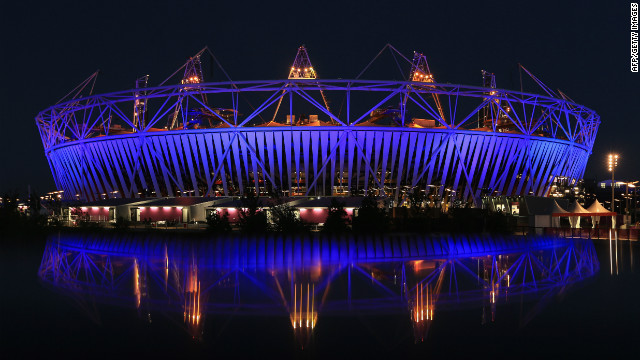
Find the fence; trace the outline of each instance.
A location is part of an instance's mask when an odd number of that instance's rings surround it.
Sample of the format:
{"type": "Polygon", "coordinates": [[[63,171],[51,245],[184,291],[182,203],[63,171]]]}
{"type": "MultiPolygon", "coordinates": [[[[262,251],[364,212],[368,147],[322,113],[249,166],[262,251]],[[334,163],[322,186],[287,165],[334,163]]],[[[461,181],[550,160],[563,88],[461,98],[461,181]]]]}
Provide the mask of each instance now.
{"type": "MultiPolygon", "coordinates": [[[[548,235],[553,235],[558,237],[571,238],[605,239],[608,239],[616,233],[611,233],[611,228],[571,228],[565,227],[557,228],[549,227],[547,228],[543,228],[543,234],[548,235]]],[[[619,240],[629,240],[640,241],[640,229],[634,228],[628,229],[613,229],[617,234],[619,240]]],[[[539,232],[537,230],[541,228],[534,228],[535,234],[539,232]]]]}

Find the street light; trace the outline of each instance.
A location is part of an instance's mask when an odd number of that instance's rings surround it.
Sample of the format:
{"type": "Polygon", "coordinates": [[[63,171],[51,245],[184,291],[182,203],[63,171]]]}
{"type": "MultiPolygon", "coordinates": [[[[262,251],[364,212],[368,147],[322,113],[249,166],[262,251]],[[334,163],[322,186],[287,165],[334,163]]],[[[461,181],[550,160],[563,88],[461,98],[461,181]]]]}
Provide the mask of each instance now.
{"type": "Polygon", "coordinates": [[[619,156],[616,154],[609,154],[608,157],[608,170],[611,172],[612,176],[612,180],[611,184],[612,192],[611,211],[615,213],[614,206],[614,185],[615,187],[614,176],[615,168],[617,167],[618,161],[619,156]]]}
{"type": "Polygon", "coordinates": [[[631,216],[631,220],[635,225],[636,219],[636,213],[637,207],[636,192],[637,186],[636,184],[640,181],[633,181],[635,182],[631,182],[627,183],[627,193],[629,187],[633,188],[633,197],[630,196],[632,195],[628,195],[627,200],[627,205],[631,199],[632,203],[633,201],[633,212],[627,211],[631,216]]]}

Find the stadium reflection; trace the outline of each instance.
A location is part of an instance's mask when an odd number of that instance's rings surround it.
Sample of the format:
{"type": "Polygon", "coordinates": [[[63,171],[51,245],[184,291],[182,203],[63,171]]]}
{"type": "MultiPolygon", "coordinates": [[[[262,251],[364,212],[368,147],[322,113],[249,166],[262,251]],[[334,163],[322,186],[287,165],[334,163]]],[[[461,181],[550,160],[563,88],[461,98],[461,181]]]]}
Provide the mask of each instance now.
{"type": "Polygon", "coordinates": [[[570,285],[593,275],[599,270],[599,264],[593,243],[587,240],[538,237],[534,238],[466,235],[337,237],[301,236],[228,237],[204,241],[172,238],[162,234],[92,235],[62,234],[48,238],[39,271],[40,280],[54,289],[72,297],[135,308],[150,321],[152,312],[182,314],[182,325],[193,338],[202,338],[206,318],[229,313],[262,316],[289,316],[292,332],[302,348],[309,343],[323,315],[344,315],[356,310],[360,313],[389,313],[405,316],[413,330],[415,341],[424,341],[432,324],[437,319],[437,312],[468,306],[483,306],[483,322],[494,321],[498,305],[507,303],[510,297],[527,296],[534,300],[564,291],[570,285]]]}

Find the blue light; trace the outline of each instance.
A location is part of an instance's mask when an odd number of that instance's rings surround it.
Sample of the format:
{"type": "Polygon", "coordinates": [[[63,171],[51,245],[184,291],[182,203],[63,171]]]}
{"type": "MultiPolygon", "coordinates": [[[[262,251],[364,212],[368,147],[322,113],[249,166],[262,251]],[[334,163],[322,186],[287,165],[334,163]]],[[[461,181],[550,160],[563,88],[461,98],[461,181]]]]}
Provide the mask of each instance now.
{"type": "MultiPolygon", "coordinates": [[[[437,187],[437,195],[443,197],[447,188],[457,196],[478,206],[482,188],[493,194],[545,196],[555,177],[565,177],[575,181],[582,177],[600,122],[599,117],[592,109],[552,97],[501,90],[498,94],[486,95],[495,90],[450,84],[434,84],[403,94],[399,89],[414,86],[412,82],[392,81],[298,79],[282,81],[219,83],[201,83],[197,91],[190,85],[166,86],[148,89],[147,103],[159,102],[156,114],[148,113],[149,121],[143,129],[136,128],[129,117],[113,105],[135,106],[136,96],[121,92],[90,97],[56,105],[40,113],[36,120],[56,184],[66,199],[99,200],[102,193],[110,197],[136,198],[144,194],[162,197],[188,193],[197,196],[235,196],[252,190],[302,196],[332,196],[346,192],[355,195],[375,194],[390,197],[398,202],[406,192],[437,187]],[[233,104],[234,119],[207,128],[165,129],[156,127],[172,108],[182,108],[182,102],[210,94],[233,94],[242,88],[244,92],[271,96],[255,109],[240,109],[237,100],[233,104]],[[328,117],[321,126],[291,125],[255,122],[273,102],[288,95],[328,117]],[[372,88],[386,95],[381,102],[362,114],[349,110],[345,116],[338,117],[316,102],[309,94],[320,89],[349,93],[347,102],[359,93],[370,92],[372,88]],[[411,124],[413,118],[403,118],[401,124],[376,124],[371,115],[375,110],[400,97],[416,108],[412,112],[435,122],[433,126],[411,124]],[[493,127],[471,126],[472,121],[485,106],[487,95],[511,104],[509,112],[492,121],[493,127]],[[422,96],[432,96],[452,109],[444,120],[422,96]],[[456,108],[466,101],[474,110],[468,113],[456,108]]],[[[189,121],[189,111],[184,111],[185,123],[189,121]]]]}
{"type": "Polygon", "coordinates": [[[494,314],[496,304],[507,301],[509,296],[555,292],[596,273],[600,267],[592,242],[583,240],[542,237],[531,238],[470,235],[412,236],[397,236],[392,239],[374,236],[360,237],[283,236],[272,234],[266,237],[229,237],[207,242],[173,238],[167,235],[92,235],[62,234],[48,239],[39,271],[40,279],[59,291],[78,297],[86,296],[102,302],[137,308],[146,312],[166,311],[182,313],[188,331],[194,336],[201,336],[206,313],[243,313],[256,315],[289,313],[295,335],[307,340],[323,314],[348,312],[354,308],[405,313],[411,317],[416,339],[423,339],[437,310],[443,307],[490,303],[494,314]],[[327,290],[345,285],[349,288],[338,291],[339,297],[326,297],[327,290]],[[360,278],[366,281],[352,282],[352,278],[360,278]]]}

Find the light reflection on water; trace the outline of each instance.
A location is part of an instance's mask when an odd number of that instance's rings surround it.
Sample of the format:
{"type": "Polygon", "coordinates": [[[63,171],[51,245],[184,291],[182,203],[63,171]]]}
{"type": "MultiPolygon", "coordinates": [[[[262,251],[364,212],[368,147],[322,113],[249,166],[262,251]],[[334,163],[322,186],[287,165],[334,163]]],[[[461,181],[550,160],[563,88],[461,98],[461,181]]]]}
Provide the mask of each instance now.
{"type": "Polygon", "coordinates": [[[633,245],[634,241],[625,240],[619,239],[619,234],[617,229],[610,229],[608,242],[609,248],[609,253],[610,275],[619,275],[627,270],[631,273],[635,272],[634,261],[633,245]]]}
{"type": "MultiPolygon", "coordinates": [[[[183,327],[195,338],[202,338],[206,320],[215,320],[217,315],[233,313],[261,316],[289,316],[292,332],[302,348],[311,340],[323,315],[347,315],[354,312],[395,314],[409,318],[415,341],[425,341],[433,322],[438,321],[438,311],[449,311],[464,307],[483,307],[483,322],[494,322],[498,305],[506,303],[514,296],[526,296],[535,300],[565,291],[569,286],[594,275],[600,266],[591,240],[542,237],[533,238],[465,235],[362,237],[277,236],[224,238],[213,240],[175,240],[166,235],[91,235],[63,234],[48,238],[39,271],[40,279],[55,290],[76,298],[87,298],[98,302],[137,308],[140,315],[151,321],[153,314],[169,312],[181,315],[183,327]]],[[[612,250],[619,242],[611,240],[612,250]]]]}

